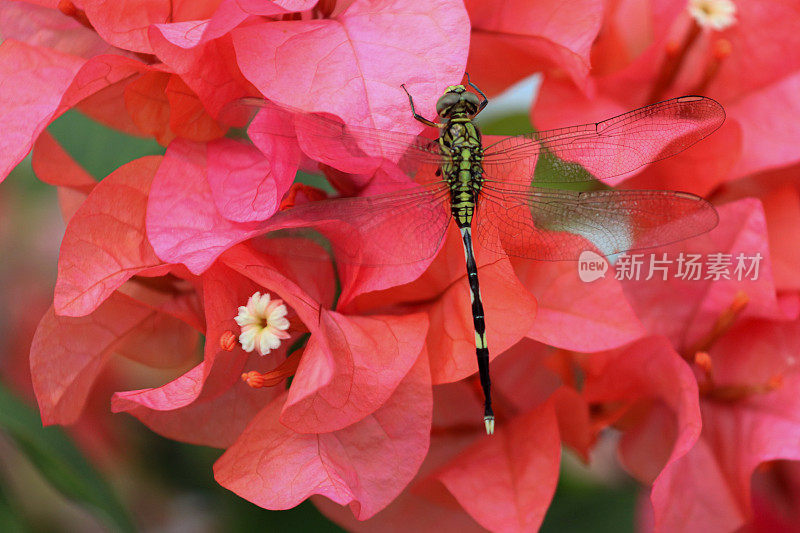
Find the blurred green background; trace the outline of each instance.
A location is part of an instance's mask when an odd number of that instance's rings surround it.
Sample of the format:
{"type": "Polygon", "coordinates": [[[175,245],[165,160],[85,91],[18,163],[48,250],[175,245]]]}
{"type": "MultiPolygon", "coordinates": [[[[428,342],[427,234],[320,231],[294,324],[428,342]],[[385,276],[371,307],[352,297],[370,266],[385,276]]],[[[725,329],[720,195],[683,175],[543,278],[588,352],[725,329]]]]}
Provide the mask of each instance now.
{"type": "MultiPolygon", "coordinates": [[[[27,158],[0,187],[0,240],[4,256],[0,269],[2,304],[0,315],[0,532],[29,531],[153,531],[230,532],[248,531],[305,532],[342,531],[307,502],[292,510],[277,512],[262,510],[215,484],[211,467],[221,451],[183,444],[159,437],[127,414],[109,415],[107,405],[95,409],[104,419],[82,421],[79,428],[42,428],[31,387],[27,361],[28,348],[37,322],[49,305],[55,280],[57,251],[63,229],[55,189],[36,180],[27,158]]],[[[639,495],[637,487],[616,468],[604,472],[602,465],[615,465],[612,444],[591,470],[585,468],[566,450],[560,483],[541,530],[545,532],[625,532],[634,530],[634,513],[639,495]]],[[[49,130],[82,166],[99,179],[124,163],[144,155],[163,153],[163,148],[153,141],[131,137],[105,128],[73,110],[56,121],[49,130]]],[[[526,114],[502,118],[484,127],[490,133],[521,133],[529,128],[526,114]]]]}

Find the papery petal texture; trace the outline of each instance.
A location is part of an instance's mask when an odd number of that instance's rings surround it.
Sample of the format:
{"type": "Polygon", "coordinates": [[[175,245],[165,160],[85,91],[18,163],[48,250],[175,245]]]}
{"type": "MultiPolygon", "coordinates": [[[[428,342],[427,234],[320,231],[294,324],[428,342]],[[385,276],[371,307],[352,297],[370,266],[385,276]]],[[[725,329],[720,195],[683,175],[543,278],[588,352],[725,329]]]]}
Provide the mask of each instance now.
{"type": "Polygon", "coordinates": [[[489,94],[496,93],[517,81],[538,71],[550,69],[559,69],[580,84],[589,72],[589,54],[592,43],[601,27],[603,12],[603,3],[596,0],[574,0],[566,1],[550,0],[530,3],[523,0],[497,1],[471,0],[466,2],[472,25],[472,31],[468,71],[481,88],[489,94]]]}
{"type": "Polygon", "coordinates": [[[281,415],[281,422],[296,431],[320,433],[337,430],[356,422],[383,405],[421,354],[427,330],[427,317],[421,314],[393,317],[388,316],[350,317],[333,312],[324,311],[320,318],[320,328],[309,342],[297,372],[281,415]],[[319,370],[327,367],[325,373],[319,370]]]}
{"type": "Polygon", "coordinates": [[[652,482],[665,466],[678,460],[690,450],[700,436],[701,424],[697,384],[690,368],[663,337],[646,337],[622,349],[590,356],[584,364],[587,375],[583,394],[590,405],[609,404],[611,409],[629,410],[633,413],[620,445],[621,461],[630,472],[644,483],[652,482]],[[636,416],[636,405],[647,410],[644,416],[636,416]]]}
{"type": "Polygon", "coordinates": [[[59,106],[62,96],[83,64],[83,59],[45,48],[30,45],[8,39],[0,45],[0,77],[4,80],[0,92],[0,121],[4,126],[5,133],[0,144],[0,178],[4,178],[29,151],[35,139],[54,114],[59,106]]]}
{"type": "Polygon", "coordinates": [[[332,19],[255,24],[235,30],[231,33],[241,72],[270,100],[307,111],[323,111],[336,114],[349,124],[416,132],[420,129],[409,116],[406,97],[400,85],[404,83],[421,104],[423,112],[429,114],[443,88],[460,80],[464,69],[469,32],[469,22],[462,3],[451,0],[436,0],[423,3],[401,0],[371,2],[356,0],[343,12],[332,19]]]}
{"type": "Polygon", "coordinates": [[[779,459],[799,460],[800,456],[797,445],[800,429],[796,414],[799,408],[797,391],[800,381],[795,374],[786,378],[780,390],[733,405],[706,403],[703,408],[703,436],[694,448],[683,458],[667,467],[654,486],[651,498],[655,512],[655,530],[660,531],[729,531],[745,524],[751,518],[751,478],[756,467],[763,462],[779,459]]]}
{"type": "Polygon", "coordinates": [[[115,348],[127,335],[156,312],[126,296],[114,293],[91,314],[83,317],[58,317],[52,308],[45,314],[37,329],[31,348],[31,374],[44,425],[71,424],[78,419],[94,382],[115,348]]]}
{"type": "Polygon", "coordinates": [[[277,399],[259,413],[240,437],[215,464],[215,477],[219,483],[260,506],[270,509],[285,509],[293,507],[313,494],[320,494],[341,505],[349,505],[356,518],[363,520],[372,516],[391,502],[415,475],[428,449],[432,403],[430,381],[426,358],[422,356],[388,400],[375,412],[353,425],[332,433],[310,434],[295,433],[278,422],[283,398],[277,399]]]}
{"type": "Polygon", "coordinates": [[[493,531],[523,532],[536,530],[540,526],[554,493],[558,476],[561,451],[556,416],[550,403],[506,423],[494,436],[483,438],[452,461],[437,476],[470,515],[483,526],[493,531]]]}
{"type": "Polygon", "coordinates": [[[161,156],[148,156],[124,165],[107,177],[94,188],[85,202],[70,220],[62,243],[59,260],[59,273],[55,291],[54,304],[57,313],[68,316],[81,316],[90,313],[115,290],[129,278],[146,269],[163,265],[156,255],[146,237],[145,222],[145,212],[150,184],[161,161],[161,156]]]}

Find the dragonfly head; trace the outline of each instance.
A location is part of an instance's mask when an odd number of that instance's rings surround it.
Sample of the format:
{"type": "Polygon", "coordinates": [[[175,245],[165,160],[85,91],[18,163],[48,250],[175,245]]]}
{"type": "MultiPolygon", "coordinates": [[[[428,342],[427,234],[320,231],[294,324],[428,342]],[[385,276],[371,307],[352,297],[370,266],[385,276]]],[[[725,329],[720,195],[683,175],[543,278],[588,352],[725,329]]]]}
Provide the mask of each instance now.
{"type": "Polygon", "coordinates": [[[474,93],[467,91],[463,85],[448,86],[445,92],[439,99],[436,106],[437,114],[443,118],[452,116],[456,114],[464,114],[472,116],[476,113],[480,104],[478,97],[474,93]]]}

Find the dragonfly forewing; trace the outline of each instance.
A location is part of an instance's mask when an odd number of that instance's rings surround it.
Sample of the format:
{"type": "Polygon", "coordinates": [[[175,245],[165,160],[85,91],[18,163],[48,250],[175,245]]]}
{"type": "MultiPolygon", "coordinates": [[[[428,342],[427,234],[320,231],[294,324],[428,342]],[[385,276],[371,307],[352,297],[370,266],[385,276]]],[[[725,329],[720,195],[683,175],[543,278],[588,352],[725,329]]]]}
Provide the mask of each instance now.
{"type": "Polygon", "coordinates": [[[536,183],[564,183],[589,181],[593,179],[605,180],[631,172],[645,165],[674,155],[695,144],[718,129],[725,120],[725,112],[721,105],[712,99],[699,96],[684,96],[643,107],[601,122],[544,131],[503,139],[485,148],[483,165],[487,175],[501,177],[504,181],[521,185],[532,185],[540,158],[547,156],[556,159],[554,171],[536,175],[536,183]]]}

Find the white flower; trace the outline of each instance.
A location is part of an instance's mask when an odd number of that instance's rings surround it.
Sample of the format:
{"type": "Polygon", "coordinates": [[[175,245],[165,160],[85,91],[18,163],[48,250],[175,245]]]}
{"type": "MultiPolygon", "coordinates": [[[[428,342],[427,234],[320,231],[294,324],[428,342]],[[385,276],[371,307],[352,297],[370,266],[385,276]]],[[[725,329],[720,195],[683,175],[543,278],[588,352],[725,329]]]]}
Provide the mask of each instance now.
{"type": "Polygon", "coordinates": [[[701,27],[717,30],[722,30],[730,26],[736,22],[736,7],[732,0],[690,0],[688,8],[690,13],[701,27]]]}
{"type": "Polygon", "coordinates": [[[288,311],[286,306],[281,299],[271,300],[270,295],[266,293],[255,292],[248,300],[247,305],[238,307],[238,315],[235,319],[241,330],[239,341],[243,349],[247,352],[257,350],[262,355],[268,355],[270,351],[278,348],[282,341],[291,337],[286,331],[289,327],[289,321],[285,317],[288,311]]]}

